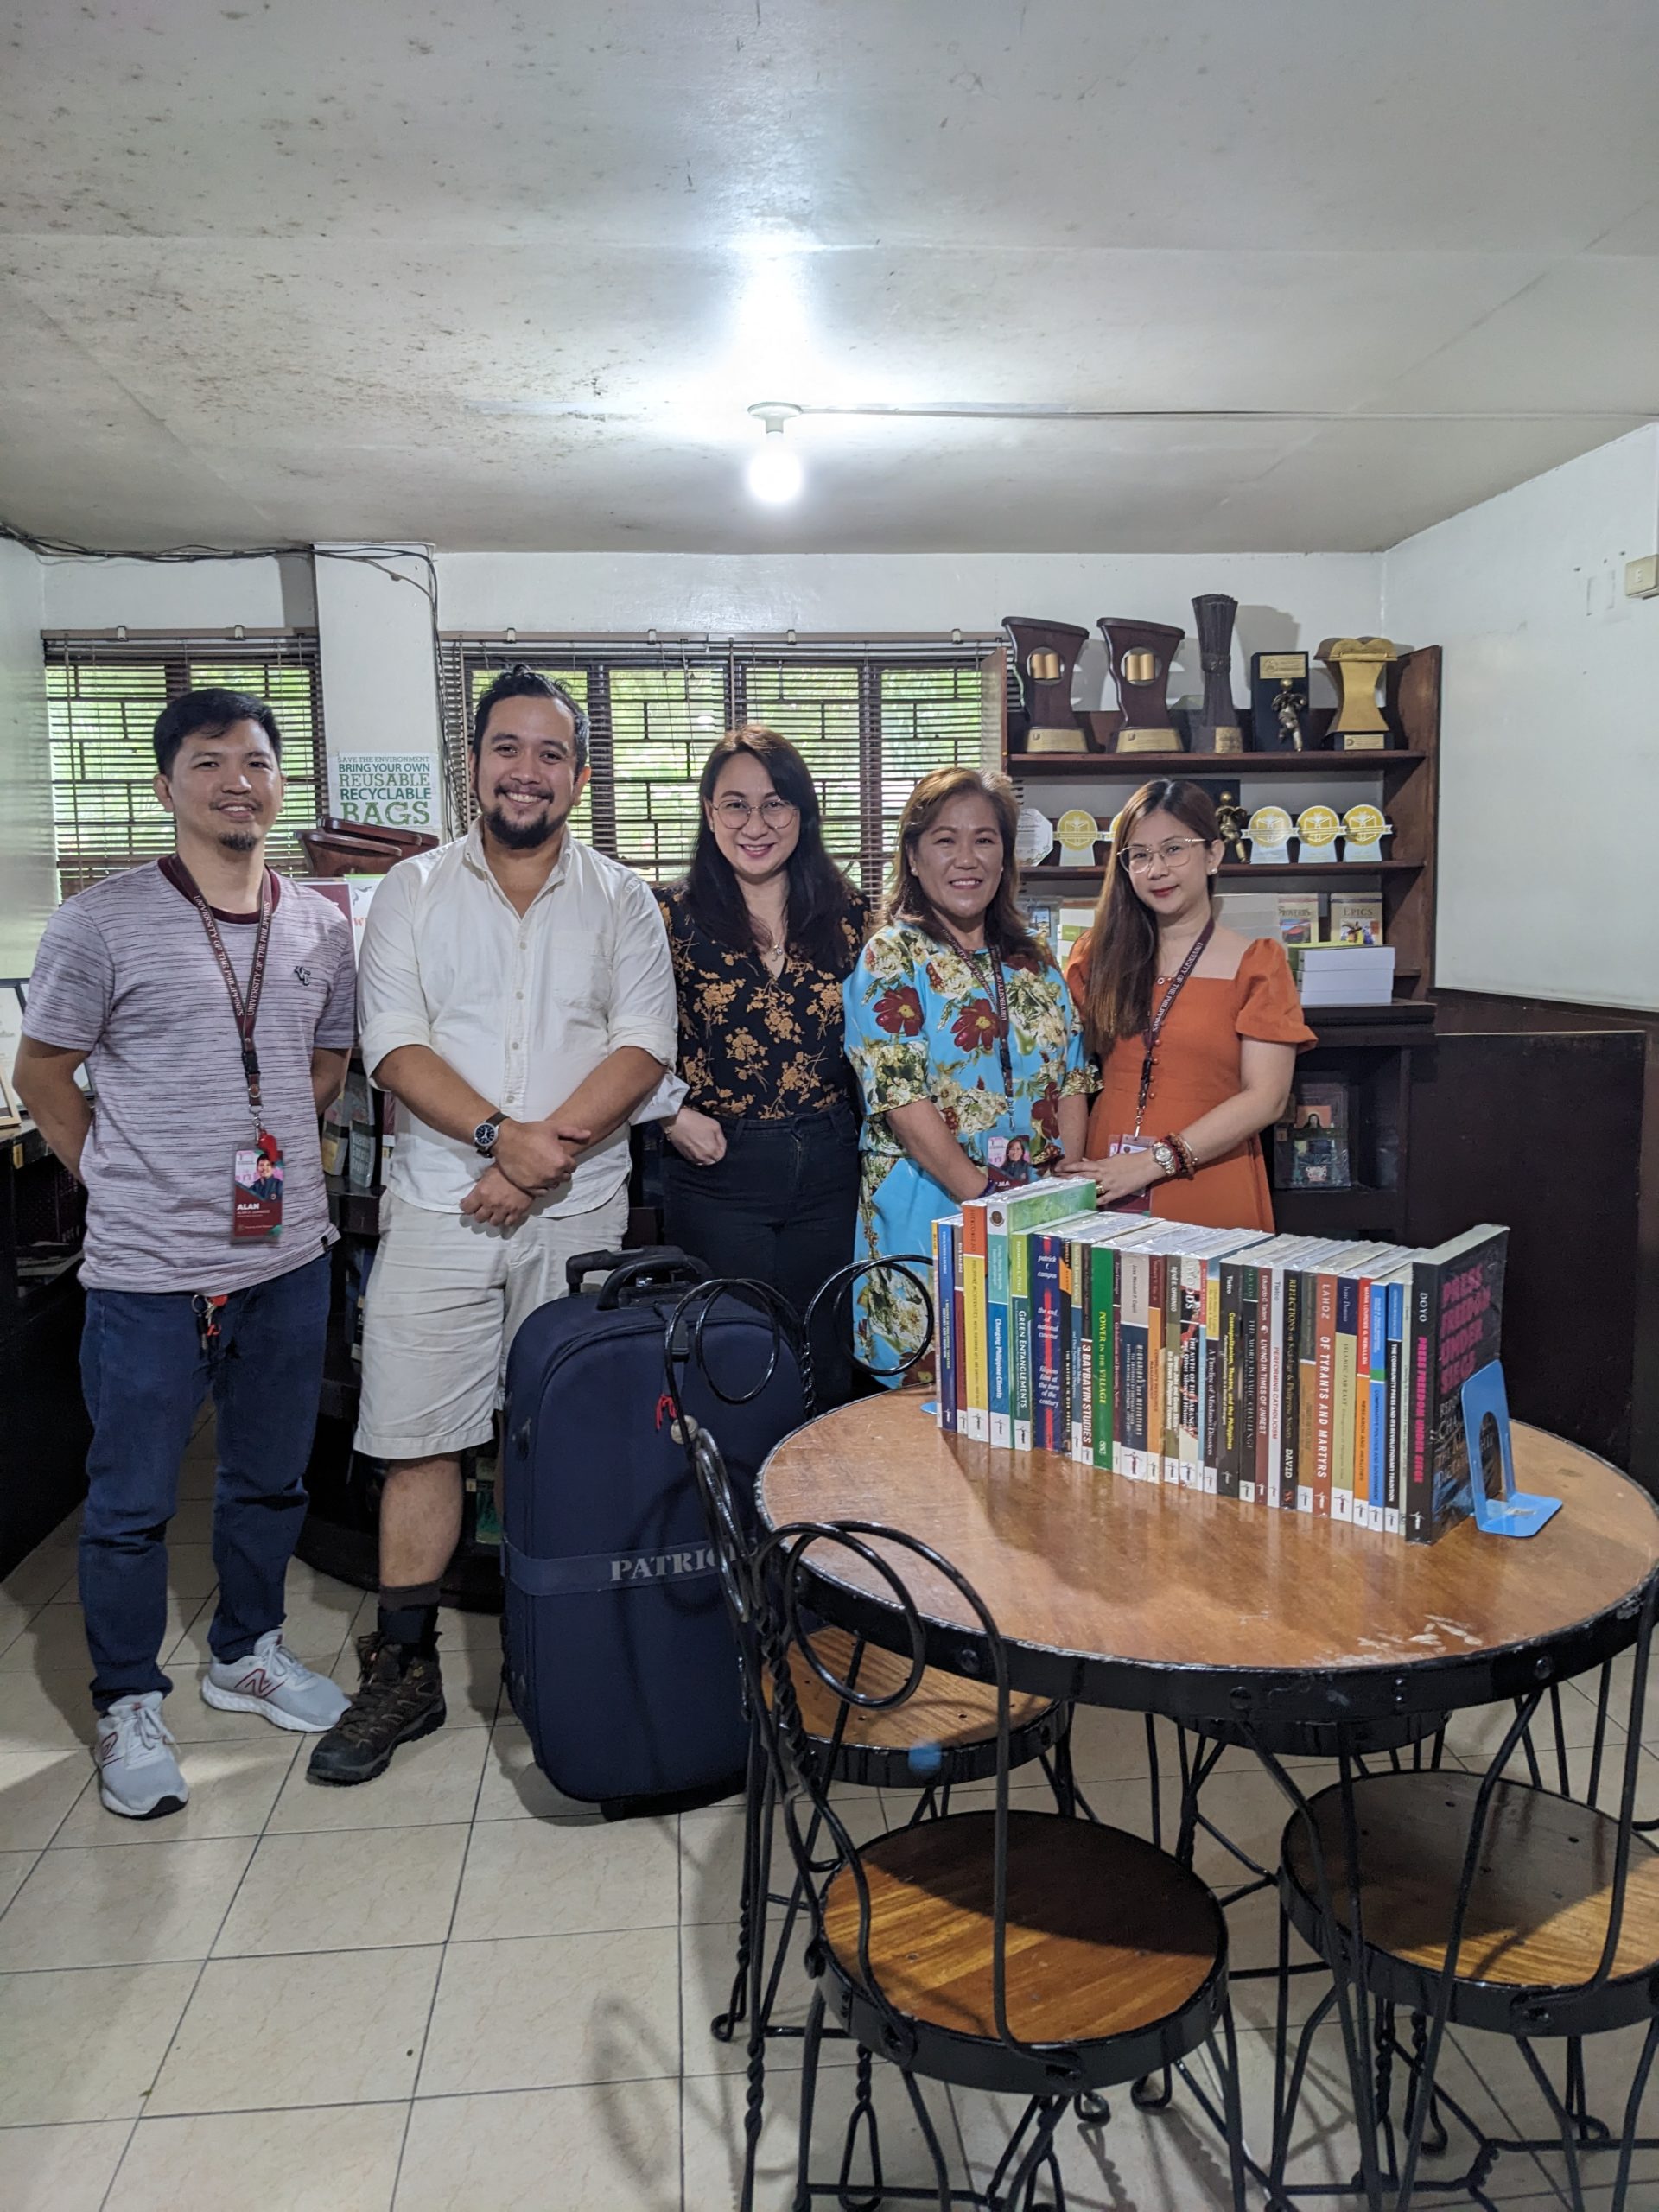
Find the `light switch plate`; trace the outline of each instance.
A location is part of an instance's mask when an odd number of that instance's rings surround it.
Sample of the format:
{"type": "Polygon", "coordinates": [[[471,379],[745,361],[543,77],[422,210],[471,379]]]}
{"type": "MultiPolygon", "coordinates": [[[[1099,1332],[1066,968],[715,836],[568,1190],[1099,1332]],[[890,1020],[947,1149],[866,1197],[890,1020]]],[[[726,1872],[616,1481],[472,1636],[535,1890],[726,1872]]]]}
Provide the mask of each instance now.
{"type": "Polygon", "coordinates": [[[1641,598],[1659,595],[1659,554],[1627,561],[1624,574],[1624,590],[1626,597],[1641,598]]]}

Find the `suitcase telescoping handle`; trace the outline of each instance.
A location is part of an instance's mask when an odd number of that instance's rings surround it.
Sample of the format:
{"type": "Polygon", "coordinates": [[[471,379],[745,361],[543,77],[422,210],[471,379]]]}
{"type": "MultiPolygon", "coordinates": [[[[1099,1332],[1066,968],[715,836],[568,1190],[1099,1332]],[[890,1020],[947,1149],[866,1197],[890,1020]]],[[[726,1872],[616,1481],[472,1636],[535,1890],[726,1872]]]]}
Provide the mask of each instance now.
{"type": "Polygon", "coordinates": [[[629,1252],[603,1249],[572,1256],[566,1263],[567,1288],[572,1296],[581,1292],[586,1276],[602,1272],[607,1278],[597,1300],[599,1310],[612,1310],[668,1290],[692,1287],[706,1279],[707,1271],[703,1264],[676,1247],[660,1246],[629,1252]]]}

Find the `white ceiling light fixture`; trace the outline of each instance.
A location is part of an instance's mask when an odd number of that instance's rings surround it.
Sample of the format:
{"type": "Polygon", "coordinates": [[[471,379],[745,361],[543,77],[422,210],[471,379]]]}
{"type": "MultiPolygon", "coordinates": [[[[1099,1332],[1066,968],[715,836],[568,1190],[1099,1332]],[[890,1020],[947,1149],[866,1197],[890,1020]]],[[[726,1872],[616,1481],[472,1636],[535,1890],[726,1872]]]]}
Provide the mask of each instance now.
{"type": "Polygon", "coordinates": [[[798,497],[804,480],[798,457],[783,443],[784,423],[799,416],[804,410],[792,403],[763,402],[750,405],[747,413],[763,423],[766,434],[760,448],[751,459],[747,472],[747,482],[752,496],[765,505],[784,505],[798,497]]]}

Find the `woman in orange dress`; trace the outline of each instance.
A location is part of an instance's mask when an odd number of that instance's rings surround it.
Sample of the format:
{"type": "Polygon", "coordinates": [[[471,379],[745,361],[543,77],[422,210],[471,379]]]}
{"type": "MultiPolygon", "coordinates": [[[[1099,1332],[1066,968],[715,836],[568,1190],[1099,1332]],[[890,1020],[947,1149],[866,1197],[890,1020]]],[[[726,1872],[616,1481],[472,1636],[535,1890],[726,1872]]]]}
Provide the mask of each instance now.
{"type": "Polygon", "coordinates": [[[1159,1217],[1209,1225],[1273,1230],[1271,1203],[1258,1133],[1281,1117],[1288,1102],[1297,1052],[1313,1044],[1282,946],[1273,940],[1249,941],[1214,922],[1211,894],[1224,849],[1210,798],[1192,782],[1157,779],[1137,790],[1119,816],[1111,860],[1092,927],[1074,950],[1066,973],[1090,1051],[1097,1057],[1104,1080],[1090,1114],[1084,1157],[1066,1165],[1096,1178],[1103,1206],[1147,1208],[1159,1217]]]}

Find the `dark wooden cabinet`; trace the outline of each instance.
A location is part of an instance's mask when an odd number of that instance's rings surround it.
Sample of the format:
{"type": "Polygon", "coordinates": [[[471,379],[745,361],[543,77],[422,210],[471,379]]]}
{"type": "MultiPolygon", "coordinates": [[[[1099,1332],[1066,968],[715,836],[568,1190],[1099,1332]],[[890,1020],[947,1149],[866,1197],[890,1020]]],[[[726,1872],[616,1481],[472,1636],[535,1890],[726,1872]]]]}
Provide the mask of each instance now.
{"type": "Polygon", "coordinates": [[[79,1354],[85,1300],[79,1282],[79,1250],[84,1225],[84,1196],[31,1126],[0,1141],[0,1575],[7,1573],[70,1513],[86,1494],[86,1455],[92,1433],[80,1392],[79,1354]]]}

